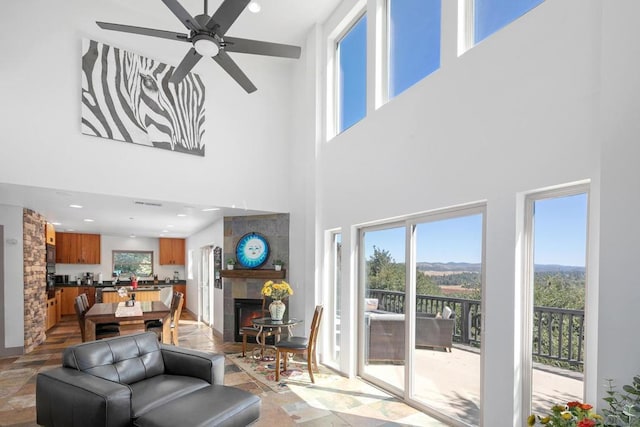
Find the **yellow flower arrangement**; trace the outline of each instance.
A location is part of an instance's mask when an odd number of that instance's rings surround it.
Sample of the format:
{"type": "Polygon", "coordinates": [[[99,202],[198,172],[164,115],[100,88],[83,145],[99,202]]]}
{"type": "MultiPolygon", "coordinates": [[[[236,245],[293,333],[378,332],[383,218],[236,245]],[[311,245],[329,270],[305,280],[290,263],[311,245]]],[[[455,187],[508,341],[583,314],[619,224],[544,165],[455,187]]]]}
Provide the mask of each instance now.
{"type": "Polygon", "coordinates": [[[280,283],[275,283],[271,279],[263,284],[261,294],[274,300],[281,300],[293,294],[293,290],[287,282],[283,281],[280,283]]]}

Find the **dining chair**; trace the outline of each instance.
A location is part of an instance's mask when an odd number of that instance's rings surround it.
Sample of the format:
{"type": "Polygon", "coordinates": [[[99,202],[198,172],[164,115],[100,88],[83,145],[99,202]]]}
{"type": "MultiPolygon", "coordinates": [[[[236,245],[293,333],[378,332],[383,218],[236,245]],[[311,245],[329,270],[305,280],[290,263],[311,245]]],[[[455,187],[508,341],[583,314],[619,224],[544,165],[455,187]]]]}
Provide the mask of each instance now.
{"type": "MultiPolygon", "coordinates": [[[[90,307],[89,306],[88,297],[86,293],[83,293],[79,295],[82,301],[82,312],[83,314],[87,312],[88,311],[90,307]]],[[[119,322],[109,322],[105,323],[101,323],[96,325],[97,328],[104,328],[108,326],[117,327],[119,328],[120,324],[119,322]]]]}
{"type": "MultiPolygon", "coordinates": [[[[120,330],[119,325],[103,324],[96,324],[96,330],[95,332],[96,340],[109,337],[120,336],[120,330]]],[[[85,317],[86,309],[85,311],[81,296],[77,296],[74,301],[74,307],[78,319],[81,335],[82,342],[86,342],[85,323],[85,317]]]]}
{"type": "MultiPolygon", "coordinates": [[[[240,335],[242,335],[242,357],[246,356],[247,341],[249,336],[257,337],[260,334],[264,344],[266,338],[275,334],[275,328],[262,328],[262,335],[259,328],[252,325],[250,326],[245,326],[240,328],[240,335]]],[[[262,304],[261,311],[263,317],[267,316],[269,312],[266,308],[266,298],[264,295],[262,299],[262,304]]],[[[261,357],[264,357],[264,346],[262,346],[261,351],[261,357]]]]}
{"type": "Polygon", "coordinates": [[[276,352],[276,362],[275,360],[276,374],[275,379],[279,382],[280,374],[280,359],[282,353],[283,355],[283,371],[287,370],[287,361],[289,353],[294,354],[307,354],[307,365],[310,378],[312,383],[315,383],[313,372],[313,367],[318,370],[316,350],[316,346],[317,336],[323,311],[323,305],[318,305],[315,309],[310,331],[309,337],[303,337],[295,336],[289,337],[280,341],[275,344],[276,352]]]}
{"type": "MultiPolygon", "coordinates": [[[[182,309],[184,300],[184,295],[180,292],[174,292],[171,302],[170,312],[171,326],[171,341],[173,345],[178,346],[178,327],[182,309]]],[[[162,340],[162,336],[163,324],[161,320],[149,320],[145,322],[145,330],[155,332],[161,342],[162,340]]]]}

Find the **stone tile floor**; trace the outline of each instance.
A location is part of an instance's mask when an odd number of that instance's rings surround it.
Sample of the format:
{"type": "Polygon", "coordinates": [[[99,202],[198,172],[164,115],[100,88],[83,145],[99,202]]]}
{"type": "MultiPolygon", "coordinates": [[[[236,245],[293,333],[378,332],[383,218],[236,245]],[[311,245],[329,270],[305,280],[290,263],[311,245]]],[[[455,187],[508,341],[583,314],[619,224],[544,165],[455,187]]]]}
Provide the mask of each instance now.
{"type": "MultiPolygon", "coordinates": [[[[262,411],[260,419],[255,426],[365,426],[442,426],[443,424],[358,379],[349,379],[336,375],[328,385],[315,384],[304,387],[291,387],[291,392],[277,393],[254,379],[227,359],[225,373],[225,384],[239,387],[262,397],[262,411]]],[[[65,316],[60,323],[47,332],[47,341],[28,355],[0,358],[0,426],[36,426],[35,397],[36,373],[61,365],[61,352],[65,347],[81,342],[77,320],[72,316],[65,316]]],[[[214,352],[237,353],[242,349],[240,343],[223,343],[221,338],[214,336],[210,328],[195,321],[187,313],[181,318],[179,342],[182,347],[214,352]]],[[[123,325],[122,334],[140,332],[140,325],[123,325]]]]}

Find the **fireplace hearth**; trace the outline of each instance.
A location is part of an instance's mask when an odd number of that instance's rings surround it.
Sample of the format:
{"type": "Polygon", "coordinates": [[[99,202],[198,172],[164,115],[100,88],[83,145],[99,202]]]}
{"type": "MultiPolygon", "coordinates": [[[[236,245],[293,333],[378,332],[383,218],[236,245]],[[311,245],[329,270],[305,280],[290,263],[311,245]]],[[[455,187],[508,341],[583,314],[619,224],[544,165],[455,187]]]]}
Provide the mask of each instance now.
{"type": "MultiPolygon", "coordinates": [[[[240,333],[241,327],[252,326],[252,319],[265,317],[269,316],[268,312],[263,311],[262,305],[263,303],[262,299],[235,298],[234,301],[234,336],[235,342],[242,342],[242,336],[240,333]]],[[[255,337],[251,336],[247,336],[247,342],[251,343],[255,343],[255,337]]],[[[273,344],[274,337],[272,336],[267,338],[267,344],[273,344]]]]}

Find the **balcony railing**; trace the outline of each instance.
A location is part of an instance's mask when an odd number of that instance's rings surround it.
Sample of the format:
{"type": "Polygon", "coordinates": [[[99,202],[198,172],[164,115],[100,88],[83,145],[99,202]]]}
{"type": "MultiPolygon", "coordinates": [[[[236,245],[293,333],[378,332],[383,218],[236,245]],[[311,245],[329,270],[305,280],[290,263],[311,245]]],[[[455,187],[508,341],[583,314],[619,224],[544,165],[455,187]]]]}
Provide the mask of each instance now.
{"type": "MultiPolygon", "coordinates": [[[[533,332],[533,355],[537,361],[547,364],[567,365],[581,370],[583,359],[584,311],[546,307],[534,307],[533,332]]],[[[454,331],[454,342],[479,347],[480,343],[481,319],[481,301],[443,296],[416,295],[416,313],[442,313],[444,306],[449,306],[455,314],[456,323],[454,331]]],[[[378,309],[396,313],[405,313],[405,292],[369,289],[366,298],[378,298],[378,309]]]]}

